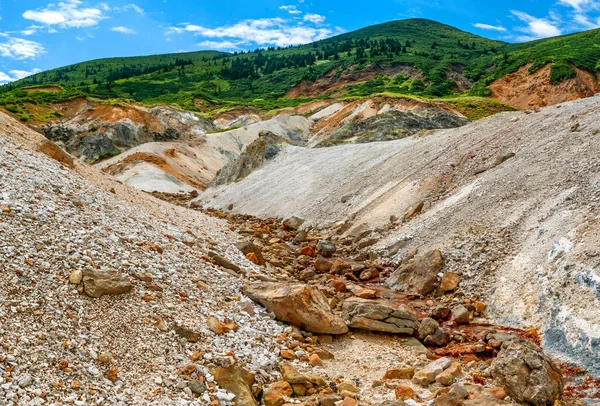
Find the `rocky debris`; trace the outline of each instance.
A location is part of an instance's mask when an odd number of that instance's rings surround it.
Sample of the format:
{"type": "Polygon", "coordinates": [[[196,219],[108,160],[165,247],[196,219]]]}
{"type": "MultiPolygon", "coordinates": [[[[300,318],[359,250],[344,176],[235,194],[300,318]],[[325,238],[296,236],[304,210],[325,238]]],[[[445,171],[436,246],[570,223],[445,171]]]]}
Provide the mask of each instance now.
{"type": "Polygon", "coordinates": [[[82,278],[84,286],[84,291],[89,297],[98,298],[104,295],[115,295],[125,293],[132,290],[133,286],[130,281],[119,272],[111,271],[102,271],[90,269],[84,269],[82,278]]]}
{"type": "Polygon", "coordinates": [[[428,335],[423,339],[423,343],[428,346],[437,347],[442,347],[447,345],[450,341],[450,334],[444,331],[440,328],[436,328],[433,333],[428,335]]]}
{"type": "Polygon", "coordinates": [[[49,140],[45,140],[40,142],[38,146],[39,151],[43,153],[61,163],[70,168],[74,168],[74,158],[53,142],[49,140]]]}
{"type": "Polygon", "coordinates": [[[348,328],[342,319],[332,313],[325,297],[319,290],[304,284],[296,284],[263,282],[246,285],[243,292],[253,300],[259,303],[273,313],[280,320],[302,328],[313,333],[324,334],[343,334],[347,332],[348,328]]]}
{"type": "Polygon", "coordinates": [[[258,403],[252,392],[252,385],[254,384],[255,378],[252,374],[243,368],[236,364],[226,367],[218,367],[213,372],[214,379],[218,383],[220,387],[235,395],[236,404],[251,406],[258,406],[258,403]]]}
{"type": "Polygon", "coordinates": [[[436,377],[436,382],[442,385],[447,386],[451,385],[459,375],[462,371],[461,363],[453,363],[450,367],[446,369],[436,377]]]}
{"type": "Polygon", "coordinates": [[[356,298],[345,300],[344,307],[343,317],[347,322],[349,327],[358,329],[391,333],[412,335],[419,327],[416,315],[408,306],[402,305],[398,307],[394,307],[390,304],[383,301],[373,301],[356,298]]]}
{"type": "Polygon", "coordinates": [[[491,368],[492,375],[497,383],[505,390],[507,395],[518,402],[539,406],[545,406],[554,405],[556,401],[562,398],[564,383],[561,371],[548,356],[544,354],[540,348],[534,344],[523,340],[511,340],[502,345],[502,349],[492,363],[491,368]]]}
{"type": "Polygon", "coordinates": [[[390,287],[397,290],[412,291],[424,295],[432,292],[435,288],[438,282],[438,274],[444,265],[444,260],[439,250],[433,250],[422,256],[416,257],[406,264],[401,265],[397,270],[393,272],[387,282],[390,287]]]}
{"type": "Polygon", "coordinates": [[[404,385],[397,385],[394,391],[397,400],[403,401],[408,400],[420,400],[419,396],[417,394],[414,389],[413,390],[410,386],[404,385]]]}
{"type": "Polygon", "coordinates": [[[418,384],[425,386],[430,384],[434,382],[438,376],[452,365],[452,361],[448,358],[441,358],[435,361],[434,361],[427,365],[423,368],[419,370],[414,374],[413,381],[418,384]]]}

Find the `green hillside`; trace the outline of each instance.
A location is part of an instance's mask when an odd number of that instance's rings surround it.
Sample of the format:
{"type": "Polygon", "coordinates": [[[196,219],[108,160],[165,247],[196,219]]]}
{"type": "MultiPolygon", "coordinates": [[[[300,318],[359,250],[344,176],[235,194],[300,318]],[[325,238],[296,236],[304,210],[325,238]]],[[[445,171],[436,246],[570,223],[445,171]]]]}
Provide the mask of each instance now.
{"type": "Polygon", "coordinates": [[[266,109],[293,105],[309,100],[305,98],[286,99],[285,93],[303,81],[313,82],[329,72],[336,78],[351,70],[356,72],[366,68],[381,70],[382,74],[364,83],[351,84],[343,91],[347,97],[383,93],[441,97],[458,93],[457,76],[471,87],[470,94],[484,96],[489,92],[486,86],[494,80],[516,70],[527,63],[533,63],[532,71],[552,61],[552,81],[559,82],[575,74],[569,63],[594,73],[600,68],[600,29],[522,44],[509,44],[480,37],[437,22],[423,19],[409,19],[376,25],[303,46],[261,50],[239,54],[231,54],[211,51],[127,58],[113,58],[81,63],[37,74],[0,88],[0,105],[18,112],[24,102],[43,104],[78,95],[107,99],[128,99],[147,104],[167,103],[191,110],[202,110],[216,106],[251,105],[266,109]],[[409,65],[422,72],[423,80],[398,74],[393,77],[385,76],[386,69],[409,65]],[[22,88],[50,85],[61,86],[62,92],[25,92],[22,88]]]}

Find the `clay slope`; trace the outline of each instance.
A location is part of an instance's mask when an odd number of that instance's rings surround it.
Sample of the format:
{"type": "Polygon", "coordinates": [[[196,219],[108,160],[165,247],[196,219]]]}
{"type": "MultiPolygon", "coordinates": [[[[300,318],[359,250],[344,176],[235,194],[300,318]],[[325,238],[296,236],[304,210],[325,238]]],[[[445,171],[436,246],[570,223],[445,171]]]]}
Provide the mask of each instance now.
{"type": "Polygon", "coordinates": [[[269,120],[234,130],[191,137],[178,141],[145,143],[118,156],[99,163],[97,166],[105,172],[130,185],[142,190],[169,193],[188,193],[195,189],[203,191],[220,169],[228,163],[238,158],[245,147],[255,141],[263,131],[268,131],[285,138],[294,143],[304,143],[309,135],[310,121],[306,117],[281,115],[269,120]]]}
{"type": "Polygon", "coordinates": [[[492,304],[491,310],[497,319],[514,325],[536,325],[542,330],[544,347],[556,355],[581,362],[585,368],[600,375],[600,360],[593,344],[600,339],[597,323],[600,313],[599,277],[596,271],[600,230],[598,219],[600,169],[597,158],[600,153],[600,125],[597,118],[600,107],[600,96],[542,109],[532,113],[501,113],[457,129],[441,130],[427,137],[318,149],[290,148],[237,184],[208,190],[201,197],[204,205],[223,209],[232,204],[236,212],[285,218],[294,215],[304,218],[307,226],[328,227],[347,222],[340,231],[357,235],[370,229],[377,242],[372,250],[402,258],[416,248],[423,252],[440,248],[447,259],[446,269],[457,272],[465,282],[462,287],[465,292],[479,295],[492,304]]]}
{"type": "Polygon", "coordinates": [[[83,98],[77,98],[48,107],[61,119],[49,124],[39,124],[38,129],[48,138],[61,144],[70,153],[88,162],[92,162],[107,157],[116,155],[131,148],[148,142],[173,140],[192,135],[199,136],[217,129],[216,124],[191,112],[182,111],[168,106],[159,106],[150,108],[128,103],[111,104],[94,102],[83,98]]]}
{"type": "Polygon", "coordinates": [[[489,87],[492,92],[492,97],[502,102],[523,110],[547,106],[592,96],[600,91],[600,77],[596,77],[592,74],[576,67],[572,66],[578,75],[574,78],[566,80],[558,84],[550,83],[551,63],[531,74],[529,72],[530,65],[524,66],[514,73],[508,75],[492,83],[489,87]]]}

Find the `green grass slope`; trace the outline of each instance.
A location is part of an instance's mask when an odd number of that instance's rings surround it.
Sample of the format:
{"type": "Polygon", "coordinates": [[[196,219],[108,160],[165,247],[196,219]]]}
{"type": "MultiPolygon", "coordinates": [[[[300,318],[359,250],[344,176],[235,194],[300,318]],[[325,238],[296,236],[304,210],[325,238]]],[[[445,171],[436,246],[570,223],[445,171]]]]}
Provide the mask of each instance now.
{"type": "Polygon", "coordinates": [[[363,83],[350,84],[345,90],[345,95],[361,97],[377,93],[401,94],[434,97],[456,95],[458,87],[449,72],[454,72],[472,86],[470,95],[485,96],[489,93],[486,85],[530,62],[533,70],[552,62],[552,81],[556,83],[571,77],[575,74],[570,64],[594,73],[600,69],[600,29],[520,44],[509,44],[480,37],[437,22],[423,19],[409,19],[376,25],[303,46],[261,50],[239,54],[232,54],[209,51],[127,58],[115,58],[85,62],[37,74],[0,88],[0,105],[17,111],[23,103],[45,104],[58,99],[82,95],[104,99],[127,99],[150,105],[164,103],[190,110],[205,110],[215,106],[250,105],[265,109],[296,105],[310,100],[306,98],[287,99],[284,94],[303,81],[314,81],[328,73],[335,72],[335,78],[351,69],[356,72],[368,66],[382,68],[409,65],[420,71],[424,80],[406,77],[400,74],[393,77],[382,75],[363,83]],[[64,90],[53,94],[42,92],[26,92],[24,87],[58,85],[64,90]]]}

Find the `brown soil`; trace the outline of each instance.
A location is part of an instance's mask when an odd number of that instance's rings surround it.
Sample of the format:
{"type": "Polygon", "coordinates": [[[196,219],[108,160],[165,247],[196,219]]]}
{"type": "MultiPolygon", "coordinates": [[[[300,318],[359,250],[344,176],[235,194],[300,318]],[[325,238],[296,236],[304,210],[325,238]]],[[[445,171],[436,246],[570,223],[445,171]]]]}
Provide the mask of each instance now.
{"type": "Polygon", "coordinates": [[[600,91],[600,85],[597,78],[590,73],[573,66],[577,73],[576,77],[555,85],[550,83],[551,63],[529,75],[529,65],[524,66],[514,73],[508,75],[494,82],[490,86],[493,98],[520,109],[527,109],[547,106],[592,96],[600,91]]]}
{"type": "Polygon", "coordinates": [[[29,93],[36,92],[61,92],[62,90],[60,87],[56,86],[48,86],[46,87],[40,87],[28,88],[24,88],[22,89],[29,93]]]}
{"type": "Polygon", "coordinates": [[[402,74],[411,78],[424,80],[421,72],[415,68],[409,65],[376,67],[372,65],[368,65],[359,71],[355,65],[343,72],[337,78],[336,73],[339,71],[335,68],[320,78],[316,82],[306,81],[302,82],[287,92],[286,97],[292,98],[303,97],[312,97],[325,94],[334,91],[339,90],[349,85],[365,82],[382,75],[394,76],[398,74],[402,74]]]}

